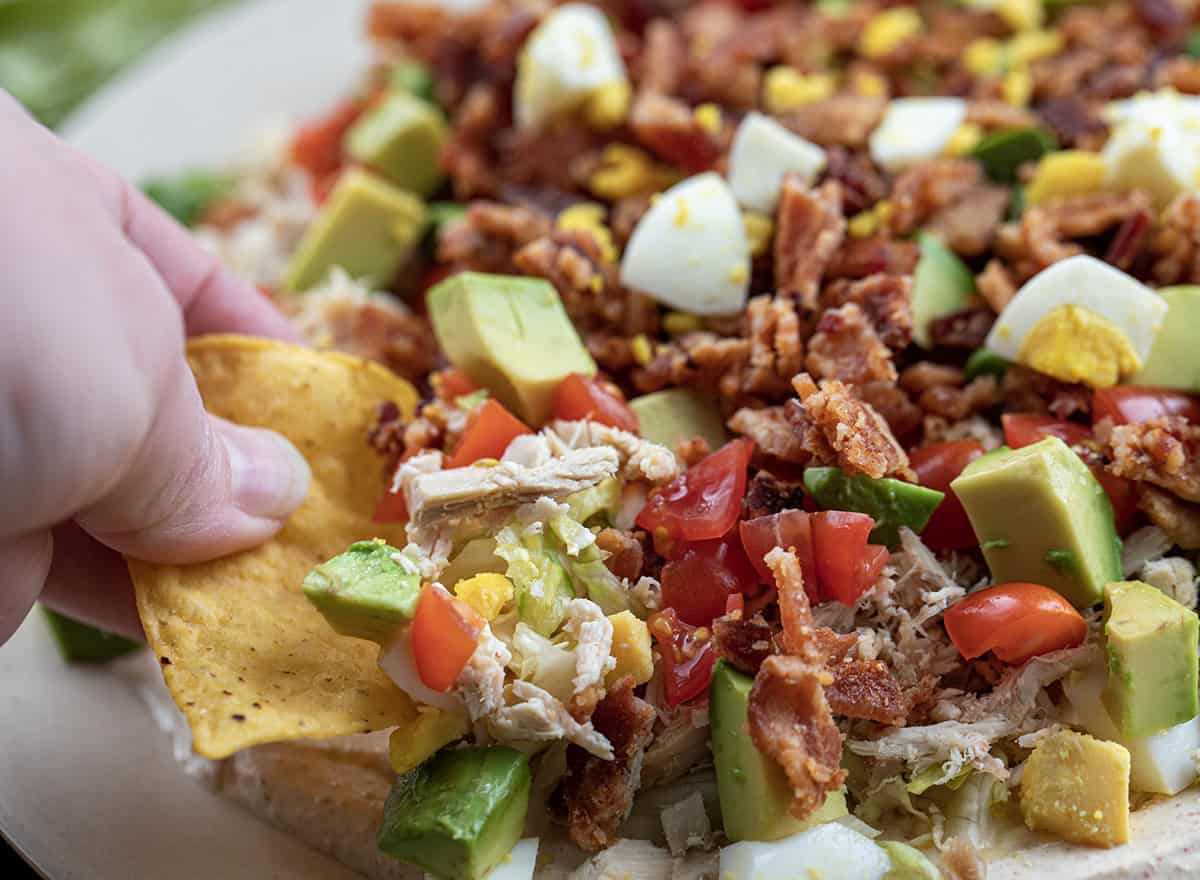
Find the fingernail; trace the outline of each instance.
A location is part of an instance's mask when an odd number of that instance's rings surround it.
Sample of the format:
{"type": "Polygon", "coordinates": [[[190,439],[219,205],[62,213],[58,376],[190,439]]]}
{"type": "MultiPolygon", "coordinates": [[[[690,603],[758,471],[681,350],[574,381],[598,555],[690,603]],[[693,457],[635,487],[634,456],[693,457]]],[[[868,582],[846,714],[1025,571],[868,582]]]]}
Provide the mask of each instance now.
{"type": "Polygon", "coordinates": [[[239,508],[249,515],[270,518],[284,518],[301,504],[306,496],[311,482],[311,468],[295,447],[279,434],[268,430],[230,425],[219,432],[227,446],[231,468],[234,500],[239,508]]]}

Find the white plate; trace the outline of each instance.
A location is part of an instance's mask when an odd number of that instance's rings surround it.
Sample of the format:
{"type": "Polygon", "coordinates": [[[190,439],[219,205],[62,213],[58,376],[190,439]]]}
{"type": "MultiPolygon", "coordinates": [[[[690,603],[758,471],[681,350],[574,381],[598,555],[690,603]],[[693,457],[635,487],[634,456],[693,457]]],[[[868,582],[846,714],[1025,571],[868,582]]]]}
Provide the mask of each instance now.
{"type": "MultiPolygon", "coordinates": [[[[169,877],[173,880],[296,878],[347,880],[355,875],[295,840],[255,820],[184,775],[172,758],[170,740],[159,732],[128,682],[102,669],[66,666],[59,658],[41,616],[35,613],[0,651],[0,831],[51,880],[122,880],[169,877]]],[[[219,162],[231,156],[265,118],[316,113],[351,87],[369,59],[361,33],[366,0],[259,0],[216,13],[169,42],[97,96],[63,127],[71,140],[135,180],[154,173],[219,162]]]]}

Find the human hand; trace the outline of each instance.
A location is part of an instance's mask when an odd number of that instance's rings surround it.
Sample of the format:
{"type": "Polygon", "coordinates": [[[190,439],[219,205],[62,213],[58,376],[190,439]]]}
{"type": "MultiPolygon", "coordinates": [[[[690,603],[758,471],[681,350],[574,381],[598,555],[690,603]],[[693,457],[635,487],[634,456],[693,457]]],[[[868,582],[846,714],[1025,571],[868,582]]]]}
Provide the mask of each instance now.
{"type": "Polygon", "coordinates": [[[253,287],[235,278],[170,218],[119,176],[69,147],[33,121],[11,97],[0,93],[0,645],[13,633],[37,598],[64,613],[122,634],[140,636],[130,583],[120,553],[155,562],[189,563],[213,558],[261,543],[275,533],[308,491],[311,474],[302,456],[275,432],[238,426],[206,414],[184,356],[184,336],[208,332],[240,332],[298,341],[289,323],[253,287]]]}

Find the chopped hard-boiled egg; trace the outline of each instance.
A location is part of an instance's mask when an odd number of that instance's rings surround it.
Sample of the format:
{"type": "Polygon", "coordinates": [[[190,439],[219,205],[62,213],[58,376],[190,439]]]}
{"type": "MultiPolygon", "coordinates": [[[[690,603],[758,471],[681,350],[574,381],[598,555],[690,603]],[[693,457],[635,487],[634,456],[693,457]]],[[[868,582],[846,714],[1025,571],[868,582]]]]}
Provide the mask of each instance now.
{"type": "Polygon", "coordinates": [[[1046,154],[1039,160],[1032,179],[1025,190],[1026,203],[1030,205],[1038,205],[1051,199],[1084,194],[1103,189],[1107,173],[1107,167],[1104,160],[1098,153],[1082,150],[1064,150],[1046,154]]]}
{"type": "Polygon", "coordinates": [[[824,880],[881,880],[891,868],[887,854],[869,838],[841,824],[834,822],[820,825],[789,837],[773,842],[743,841],[721,849],[719,876],[722,880],[793,880],[812,877],[824,880]]]}
{"type": "Polygon", "coordinates": [[[1020,805],[1027,827],[1047,831],[1073,842],[1105,847],[1127,842],[1129,837],[1130,753],[1121,745],[1064,729],[1051,734],[1040,741],[1025,764],[1020,783],[1020,805]]]}
{"type": "Polygon", "coordinates": [[[686,179],[660,195],[636,226],[625,250],[620,272],[621,283],[676,309],[699,315],[734,313],[744,306],[748,289],[750,258],[742,217],[731,189],[718,174],[709,172],[686,179]]]}
{"type": "Polygon", "coordinates": [[[729,157],[729,182],[735,196],[743,206],[765,215],[773,215],[785,174],[795,173],[807,182],[814,178],[826,164],[826,154],[822,148],[792,133],[770,117],[751,111],[741,122],[733,140],[729,157]]]}
{"type": "Polygon", "coordinates": [[[1167,304],[1154,292],[1130,276],[1093,257],[1081,255],[1058,262],[1029,280],[1002,312],[984,344],[988,350],[1062,380],[1104,388],[1137,371],[1146,358],[1167,312],[1167,304]]]}
{"type": "Polygon", "coordinates": [[[936,157],[942,154],[966,117],[967,105],[963,99],[951,97],[912,97],[892,100],[880,124],[871,135],[869,145],[872,159],[887,171],[896,172],[918,162],[936,157]]]}
{"type": "Polygon", "coordinates": [[[1182,192],[1196,190],[1200,183],[1200,98],[1181,95],[1169,89],[1153,93],[1145,93],[1108,105],[1105,115],[1113,130],[1101,153],[1107,167],[1107,184],[1109,188],[1124,189],[1140,188],[1148,191],[1160,210],[1182,192]]]}
{"type": "Polygon", "coordinates": [[[557,7],[548,13],[526,42],[519,56],[514,91],[514,116],[519,128],[536,131],[554,116],[580,107],[594,95],[617,84],[624,85],[629,81],[610,25],[603,13],[593,6],[572,3],[557,7]]]}

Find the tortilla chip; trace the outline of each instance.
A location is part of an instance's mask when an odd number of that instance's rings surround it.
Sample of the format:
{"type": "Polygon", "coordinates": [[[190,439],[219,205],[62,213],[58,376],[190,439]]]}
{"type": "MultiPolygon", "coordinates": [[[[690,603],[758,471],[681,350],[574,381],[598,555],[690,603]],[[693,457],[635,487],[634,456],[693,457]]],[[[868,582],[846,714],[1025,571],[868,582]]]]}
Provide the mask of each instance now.
{"type": "Polygon", "coordinates": [[[301,593],[301,582],[310,569],[357,540],[376,536],[403,543],[403,525],[372,523],[371,516],[381,491],[380,460],[366,443],[380,401],[391,400],[410,418],[418,400],[412,385],[377,364],[337,353],[323,353],[271,341],[233,336],[209,336],[189,343],[188,357],[208,410],[239,424],[272,428],[285,436],[306,456],[314,475],[309,495],[278,535],[264,546],[211,562],[188,566],[160,565],[128,560],[141,620],[162,667],[167,686],[190,723],[196,752],[217,759],[257,743],[365,732],[407,722],[417,715],[414,704],[378,670],[376,644],[338,635],[301,593]]]}

